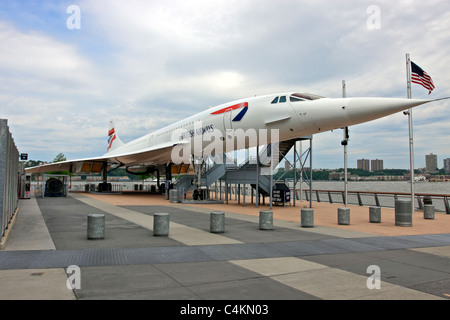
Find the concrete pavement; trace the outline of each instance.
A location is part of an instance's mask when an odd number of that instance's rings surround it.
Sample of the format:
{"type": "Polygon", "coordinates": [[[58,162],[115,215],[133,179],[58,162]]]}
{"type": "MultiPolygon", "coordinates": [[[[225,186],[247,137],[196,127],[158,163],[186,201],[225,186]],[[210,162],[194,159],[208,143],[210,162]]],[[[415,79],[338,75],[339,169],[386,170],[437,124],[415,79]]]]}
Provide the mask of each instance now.
{"type": "MultiPolygon", "coordinates": [[[[351,300],[394,299],[437,300],[450,298],[450,228],[423,233],[422,221],[415,223],[418,229],[397,227],[399,235],[382,234],[381,230],[393,229],[389,226],[376,226],[356,217],[356,211],[369,208],[352,207],[351,227],[344,228],[336,224],[337,205],[315,207],[315,228],[301,228],[299,221],[300,207],[283,209],[274,207],[274,230],[259,230],[255,207],[231,205],[198,206],[182,204],[171,204],[160,196],[144,194],[126,194],[119,196],[95,196],[82,193],[71,193],[68,198],[36,198],[21,200],[18,215],[4,250],[0,254],[0,299],[127,299],[194,300],[351,300]],[[105,213],[106,227],[105,240],[86,240],[87,217],[89,213],[105,213]],[[170,229],[168,238],[152,236],[153,216],[157,211],[170,213],[170,229]],[[212,209],[226,211],[225,234],[209,233],[209,213],[212,209]],[[66,285],[68,277],[66,270],[71,264],[80,267],[79,289],[69,290],[66,285]],[[288,218],[290,210],[297,213],[297,218],[288,218]],[[371,266],[378,266],[379,273],[373,273],[371,266]]],[[[429,224],[450,225],[450,215],[439,214],[435,221],[429,224]]],[[[384,223],[388,223],[387,212],[383,211],[384,223]]]]}

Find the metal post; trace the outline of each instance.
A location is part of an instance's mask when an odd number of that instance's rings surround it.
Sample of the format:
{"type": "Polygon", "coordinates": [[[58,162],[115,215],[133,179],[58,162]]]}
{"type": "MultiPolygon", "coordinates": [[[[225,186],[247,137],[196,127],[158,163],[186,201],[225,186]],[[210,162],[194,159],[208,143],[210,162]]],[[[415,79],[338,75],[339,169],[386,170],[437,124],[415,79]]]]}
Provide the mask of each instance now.
{"type": "MultiPolygon", "coordinates": [[[[408,112],[409,134],[409,144],[410,162],[410,166],[411,200],[411,212],[413,215],[414,211],[414,196],[415,192],[414,187],[414,158],[413,135],[412,107],[408,112]]],[[[411,75],[410,60],[409,53],[407,53],[406,56],[407,81],[407,91],[408,99],[412,99],[411,90],[411,75]]]]}
{"type": "Polygon", "coordinates": [[[312,208],[312,183],[313,179],[312,174],[313,174],[312,167],[312,138],[313,136],[311,134],[310,145],[310,177],[310,208],[312,208]]]}
{"type": "Polygon", "coordinates": [[[225,180],[225,203],[228,204],[228,197],[229,199],[228,194],[228,184],[225,180]]]}
{"type": "Polygon", "coordinates": [[[296,148],[297,142],[294,142],[294,172],[293,189],[293,205],[295,208],[296,202],[296,185],[297,181],[296,176],[297,178],[296,163],[296,155],[297,151],[296,148]]]}
{"type": "Polygon", "coordinates": [[[258,208],[259,202],[259,181],[260,169],[259,165],[260,161],[259,154],[259,145],[257,145],[257,162],[256,179],[256,190],[255,207],[258,208]]]}
{"type": "Polygon", "coordinates": [[[274,153],[272,141],[272,136],[271,139],[271,148],[270,153],[271,151],[270,166],[270,191],[270,209],[272,209],[273,193],[273,153],[274,153]]]}
{"type": "Polygon", "coordinates": [[[240,204],[241,188],[240,190],[241,184],[238,184],[237,189],[237,194],[238,192],[237,196],[238,200],[238,204],[240,204]]]}
{"type": "Polygon", "coordinates": [[[302,152],[302,141],[299,141],[300,152],[299,153],[299,162],[301,167],[300,170],[300,191],[299,189],[300,196],[299,201],[302,202],[302,197],[303,197],[302,193],[303,173],[303,169],[302,152]]]}
{"type": "MultiPolygon", "coordinates": [[[[347,207],[348,203],[347,198],[348,200],[348,173],[347,158],[347,154],[348,134],[348,127],[344,127],[344,139],[342,143],[344,147],[344,182],[345,202],[345,207],[347,207]]],[[[343,98],[346,98],[346,85],[345,80],[342,80],[342,86],[343,98]]]]}

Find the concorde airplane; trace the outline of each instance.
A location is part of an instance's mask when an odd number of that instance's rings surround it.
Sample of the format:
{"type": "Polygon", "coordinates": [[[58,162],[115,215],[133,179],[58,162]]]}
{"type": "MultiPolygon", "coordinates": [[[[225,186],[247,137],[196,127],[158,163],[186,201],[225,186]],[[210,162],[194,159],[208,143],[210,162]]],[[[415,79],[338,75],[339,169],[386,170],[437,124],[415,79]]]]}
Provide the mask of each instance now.
{"type": "MultiPolygon", "coordinates": [[[[170,180],[171,172],[187,173],[193,158],[184,154],[182,160],[174,161],[173,157],[189,150],[191,154],[202,152],[216,139],[222,140],[224,151],[233,151],[225,147],[231,132],[252,130],[256,131],[278,129],[278,141],[284,141],[367,122],[437,100],[428,100],[393,98],[327,98],[315,95],[290,92],[253,97],[234,101],[210,108],[125,144],[120,139],[111,121],[109,126],[107,151],[103,156],[73,160],[39,166],[25,169],[27,173],[43,173],[51,171],[68,171],[75,174],[103,173],[103,185],[106,185],[108,170],[124,166],[129,172],[137,171],[148,173],[165,173],[170,180]],[[200,146],[197,141],[201,141],[201,149],[194,150],[194,145],[200,146]]],[[[243,146],[236,143],[230,144],[234,149],[254,147],[262,141],[256,140],[243,146]]],[[[267,135],[265,143],[271,143],[271,136],[267,135]]]]}

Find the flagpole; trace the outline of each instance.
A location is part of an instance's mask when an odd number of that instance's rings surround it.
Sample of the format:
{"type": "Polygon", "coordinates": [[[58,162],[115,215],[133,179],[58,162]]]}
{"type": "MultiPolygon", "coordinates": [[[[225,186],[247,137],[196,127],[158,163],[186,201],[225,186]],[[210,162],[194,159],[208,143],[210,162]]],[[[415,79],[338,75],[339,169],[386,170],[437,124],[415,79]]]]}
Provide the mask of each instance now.
{"type": "MultiPolygon", "coordinates": [[[[413,135],[413,128],[412,113],[412,109],[409,109],[408,113],[409,129],[409,144],[410,162],[410,166],[411,200],[411,212],[413,215],[415,211],[414,207],[415,195],[414,184],[415,180],[414,169],[414,158],[413,135]]],[[[406,56],[407,81],[407,94],[408,99],[412,99],[411,90],[411,65],[409,53],[407,53],[406,56]]]]}
{"type": "MultiPolygon", "coordinates": [[[[344,203],[346,208],[348,205],[348,175],[347,154],[348,133],[348,127],[344,127],[344,138],[342,142],[341,143],[344,147],[344,187],[345,199],[344,203]]],[[[345,80],[342,80],[342,86],[343,98],[346,98],[346,84],[345,80]]]]}

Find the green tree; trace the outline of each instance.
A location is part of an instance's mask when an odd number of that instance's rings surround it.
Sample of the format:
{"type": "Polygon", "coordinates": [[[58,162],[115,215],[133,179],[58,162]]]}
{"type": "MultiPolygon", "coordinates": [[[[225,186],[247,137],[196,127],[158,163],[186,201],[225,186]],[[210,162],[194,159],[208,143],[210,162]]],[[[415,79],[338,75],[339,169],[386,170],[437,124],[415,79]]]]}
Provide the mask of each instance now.
{"type": "Polygon", "coordinates": [[[66,161],[66,158],[63,153],[60,153],[54,158],[53,163],[55,163],[65,161],[66,161]]]}

